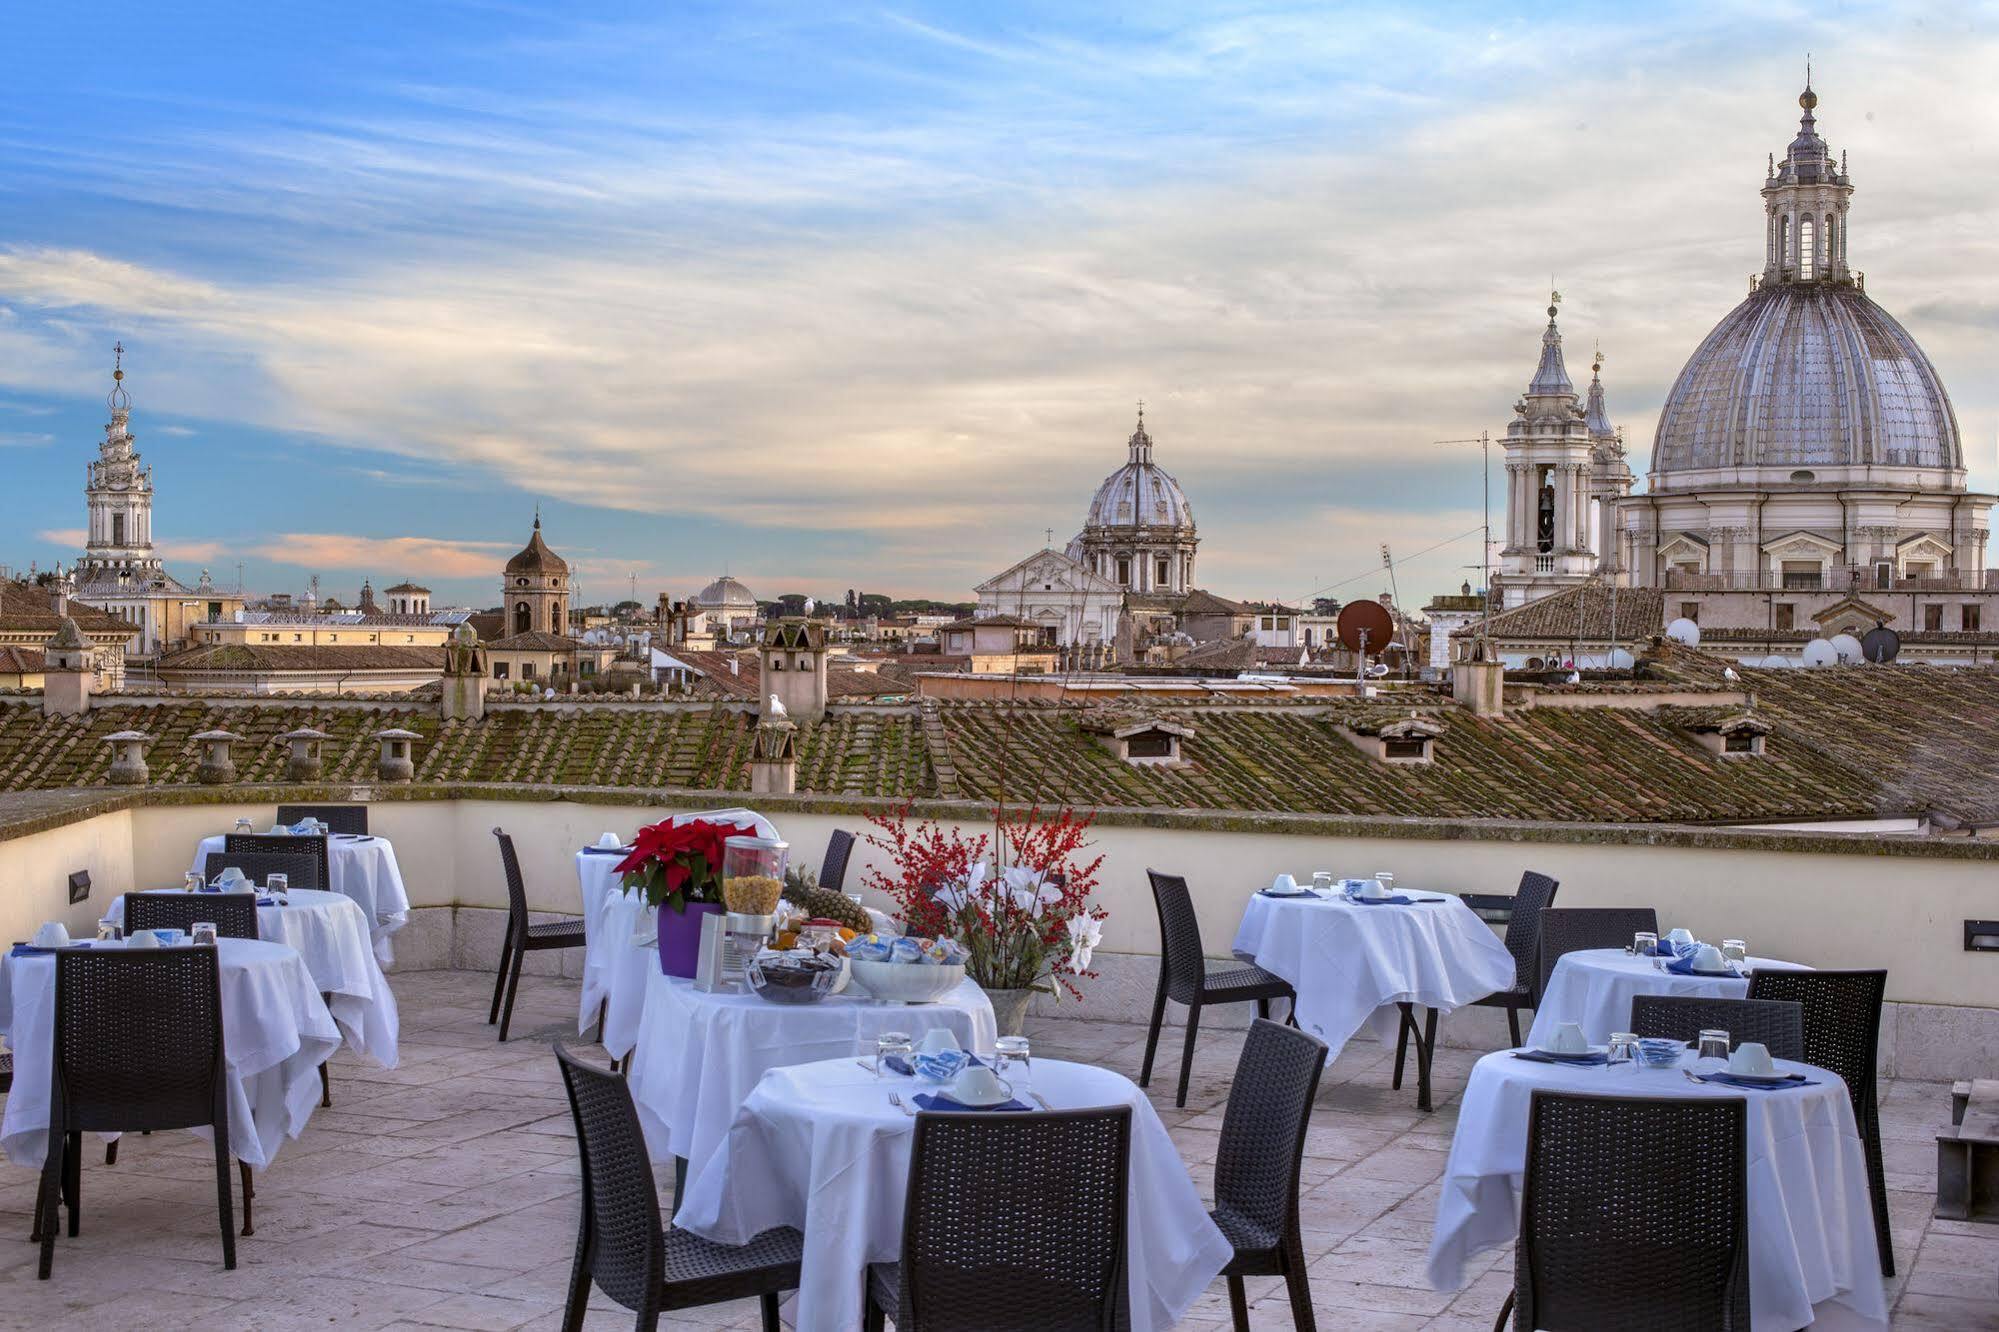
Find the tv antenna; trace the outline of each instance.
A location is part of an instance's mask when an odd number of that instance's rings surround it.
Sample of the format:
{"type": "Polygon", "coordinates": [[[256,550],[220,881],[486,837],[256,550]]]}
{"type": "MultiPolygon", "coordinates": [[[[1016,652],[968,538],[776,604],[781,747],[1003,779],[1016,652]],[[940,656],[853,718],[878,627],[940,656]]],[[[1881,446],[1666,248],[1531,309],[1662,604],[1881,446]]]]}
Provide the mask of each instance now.
{"type": "Polygon", "coordinates": [[[1491,435],[1489,430],[1474,438],[1432,441],[1436,446],[1457,446],[1477,444],[1482,448],[1482,541],[1480,555],[1481,586],[1485,593],[1485,607],[1481,615],[1478,632],[1481,642],[1487,638],[1487,622],[1491,607],[1491,555],[1492,545],[1490,515],[1490,457],[1491,435]]]}

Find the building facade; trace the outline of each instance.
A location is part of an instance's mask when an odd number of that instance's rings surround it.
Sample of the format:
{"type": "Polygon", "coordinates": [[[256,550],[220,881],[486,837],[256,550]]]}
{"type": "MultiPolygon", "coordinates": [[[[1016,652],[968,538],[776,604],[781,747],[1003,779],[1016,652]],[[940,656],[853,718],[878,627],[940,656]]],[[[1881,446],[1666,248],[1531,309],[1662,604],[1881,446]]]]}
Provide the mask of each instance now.
{"type": "Polygon", "coordinates": [[[537,513],[529,543],[507,562],[503,573],[504,637],[539,632],[561,635],[566,632],[570,587],[570,570],[566,562],[545,544],[537,513]]]}
{"type": "Polygon", "coordinates": [[[1046,548],[976,587],[978,618],[1005,616],[1037,625],[1041,643],[1062,646],[1113,641],[1123,600],[1123,589],[1064,552],[1046,548]]]}

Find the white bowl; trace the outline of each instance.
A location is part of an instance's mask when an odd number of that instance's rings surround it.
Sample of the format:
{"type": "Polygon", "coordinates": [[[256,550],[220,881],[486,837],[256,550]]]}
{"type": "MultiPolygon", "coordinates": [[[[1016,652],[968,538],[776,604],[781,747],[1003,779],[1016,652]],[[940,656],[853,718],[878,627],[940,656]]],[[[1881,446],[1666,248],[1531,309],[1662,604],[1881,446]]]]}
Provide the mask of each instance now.
{"type": "Polygon", "coordinates": [[[924,1003],[937,1001],[956,988],[964,979],[965,969],[962,964],[899,963],[856,959],[849,959],[853,978],[876,999],[891,1003],[924,1003]]]}

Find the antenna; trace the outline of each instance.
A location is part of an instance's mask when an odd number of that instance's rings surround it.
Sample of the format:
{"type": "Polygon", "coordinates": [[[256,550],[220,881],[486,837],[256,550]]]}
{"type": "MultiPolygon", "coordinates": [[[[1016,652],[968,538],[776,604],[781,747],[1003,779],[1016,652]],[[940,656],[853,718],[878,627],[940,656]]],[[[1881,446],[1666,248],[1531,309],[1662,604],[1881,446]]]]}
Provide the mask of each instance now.
{"type": "Polygon", "coordinates": [[[1487,623],[1491,608],[1491,584],[1490,461],[1491,431],[1485,430],[1478,438],[1432,441],[1437,446],[1452,446],[1478,443],[1482,452],[1482,543],[1480,553],[1481,586],[1485,594],[1485,607],[1480,617],[1478,633],[1481,643],[1487,639],[1487,623]]]}

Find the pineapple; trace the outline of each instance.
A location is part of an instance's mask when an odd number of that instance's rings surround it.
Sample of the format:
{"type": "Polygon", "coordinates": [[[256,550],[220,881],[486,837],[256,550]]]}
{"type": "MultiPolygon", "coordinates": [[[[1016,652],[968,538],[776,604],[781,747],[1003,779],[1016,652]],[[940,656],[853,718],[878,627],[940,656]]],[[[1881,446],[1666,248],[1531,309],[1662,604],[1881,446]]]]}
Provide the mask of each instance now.
{"type": "Polygon", "coordinates": [[[807,869],[790,869],[786,871],[784,899],[811,918],[833,920],[863,935],[873,931],[872,920],[864,909],[841,893],[818,887],[814,871],[807,869]]]}

